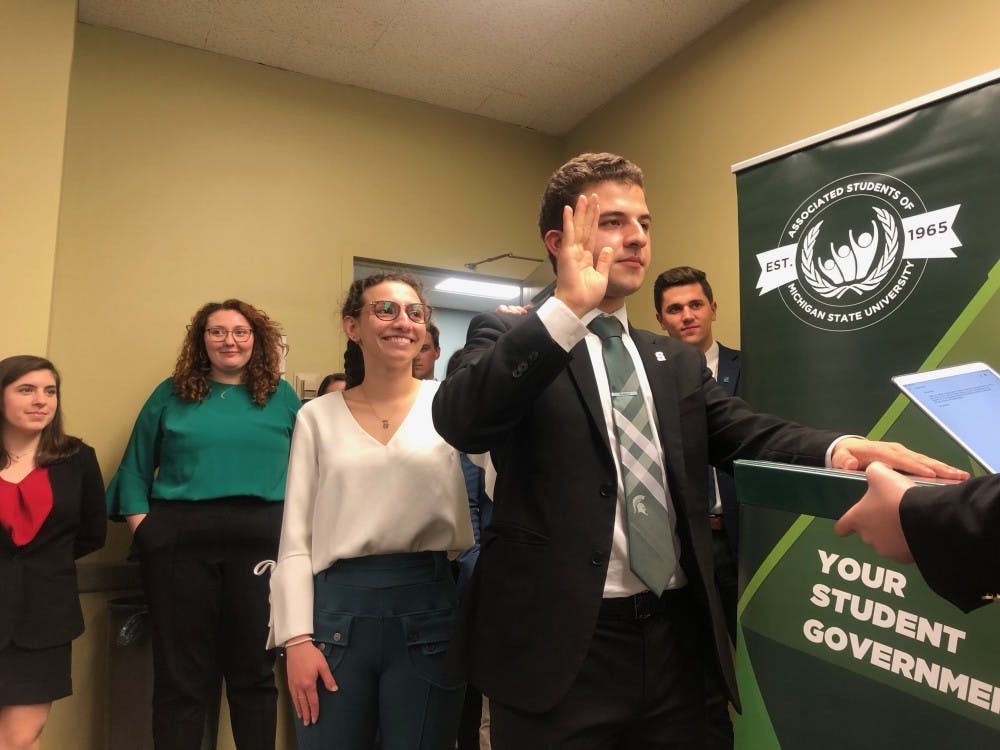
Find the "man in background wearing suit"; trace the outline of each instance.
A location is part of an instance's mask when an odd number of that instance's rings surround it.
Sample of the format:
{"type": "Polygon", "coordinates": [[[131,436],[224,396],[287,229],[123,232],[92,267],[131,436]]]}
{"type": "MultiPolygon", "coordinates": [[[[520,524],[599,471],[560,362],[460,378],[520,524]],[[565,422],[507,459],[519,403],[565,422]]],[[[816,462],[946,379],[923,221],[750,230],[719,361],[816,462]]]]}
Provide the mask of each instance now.
{"type": "MultiPolygon", "coordinates": [[[[712,326],[717,318],[717,304],[704,271],[688,266],[677,266],[661,273],[654,282],[654,307],[659,324],[671,337],[692,345],[705,355],[708,367],[716,381],[729,396],[740,396],[740,351],[726,347],[714,339],[712,326]]],[[[715,579],[722,601],[729,637],[736,643],[736,616],[738,593],[738,563],[739,506],[733,476],[708,467],[708,513],[714,547],[715,579]]],[[[707,686],[708,746],[710,750],[726,750],[733,748],[734,740],[724,683],[712,674],[707,686]]]]}
{"type": "Polygon", "coordinates": [[[857,468],[879,459],[922,475],[963,473],[898,446],[808,428],[755,412],[717,386],[696,348],[628,326],[624,301],[641,287],[650,261],[650,212],[646,205],[641,169],[614,154],[582,154],[551,176],[540,214],[540,233],[556,269],[555,296],[525,316],[481,315],[472,321],[458,368],[439,386],[432,409],[436,428],[458,451],[489,452],[497,471],[493,523],[482,532],[480,557],[452,644],[454,658],[464,658],[469,679],[491,699],[493,748],[500,750],[603,748],[692,750],[704,744],[706,670],[721,670],[734,702],[736,695],[729,640],[715,583],[706,476],[709,463],[728,471],[736,458],[749,458],[857,468]]]}
{"type": "MultiPolygon", "coordinates": [[[[717,318],[717,302],[704,272],[689,266],[677,266],[661,273],[654,282],[654,301],[658,323],[671,337],[693,345],[705,355],[707,365],[716,381],[729,396],[740,396],[741,351],[726,347],[713,339],[712,324],[717,318]]],[[[717,582],[725,611],[728,629],[734,644],[736,639],[737,559],[739,524],[739,506],[732,476],[709,468],[709,521],[712,529],[717,582]]]]}

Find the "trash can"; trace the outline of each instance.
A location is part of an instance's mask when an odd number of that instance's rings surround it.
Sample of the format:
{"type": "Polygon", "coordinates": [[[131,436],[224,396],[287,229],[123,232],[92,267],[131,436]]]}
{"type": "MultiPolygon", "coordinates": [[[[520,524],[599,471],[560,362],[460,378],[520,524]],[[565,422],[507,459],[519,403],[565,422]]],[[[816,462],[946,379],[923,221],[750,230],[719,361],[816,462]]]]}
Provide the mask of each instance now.
{"type": "MultiPolygon", "coordinates": [[[[142,594],[109,600],[108,605],[109,614],[108,725],[108,750],[152,750],[152,714],[153,674],[151,641],[148,624],[148,607],[142,594]]],[[[213,705],[209,707],[201,750],[215,750],[218,728],[221,684],[213,705]]]]}

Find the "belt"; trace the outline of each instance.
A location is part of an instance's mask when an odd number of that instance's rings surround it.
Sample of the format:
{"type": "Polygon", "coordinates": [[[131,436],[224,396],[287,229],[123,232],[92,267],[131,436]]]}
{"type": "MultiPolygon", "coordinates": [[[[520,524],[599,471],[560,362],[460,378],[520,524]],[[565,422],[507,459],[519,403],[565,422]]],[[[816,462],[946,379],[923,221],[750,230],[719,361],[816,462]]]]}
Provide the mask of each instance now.
{"type": "Polygon", "coordinates": [[[603,598],[601,604],[598,615],[599,619],[608,619],[634,621],[647,619],[658,612],[664,611],[666,602],[680,595],[687,589],[667,589],[660,598],[652,592],[646,591],[627,597],[603,598]]]}
{"type": "Polygon", "coordinates": [[[714,531],[724,531],[725,528],[722,514],[708,514],[710,528],[714,531]]]}

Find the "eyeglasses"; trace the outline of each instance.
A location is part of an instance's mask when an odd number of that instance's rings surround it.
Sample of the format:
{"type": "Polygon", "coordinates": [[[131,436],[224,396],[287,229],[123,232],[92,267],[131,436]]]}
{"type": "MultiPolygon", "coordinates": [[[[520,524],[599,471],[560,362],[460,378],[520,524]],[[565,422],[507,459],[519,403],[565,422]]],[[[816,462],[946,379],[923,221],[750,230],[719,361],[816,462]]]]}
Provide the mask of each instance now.
{"type": "Polygon", "coordinates": [[[231,330],[220,327],[209,327],[204,330],[210,340],[217,342],[225,341],[228,335],[231,334],[235,342],[242,343],[247,341],[253,336],[253,330],[249,328],[236,328],[231,330]]]}
{"type": "Polygon", "coordinates": [[[376,300],[369,303],[373,314],[379,319],[385,321],[395,321],[399,316],[402,310],[412,322],[426,325],[430,320],[433,309],[430,305],[415,303],[401,305],[397,302],[389,300],[376,300]]]}

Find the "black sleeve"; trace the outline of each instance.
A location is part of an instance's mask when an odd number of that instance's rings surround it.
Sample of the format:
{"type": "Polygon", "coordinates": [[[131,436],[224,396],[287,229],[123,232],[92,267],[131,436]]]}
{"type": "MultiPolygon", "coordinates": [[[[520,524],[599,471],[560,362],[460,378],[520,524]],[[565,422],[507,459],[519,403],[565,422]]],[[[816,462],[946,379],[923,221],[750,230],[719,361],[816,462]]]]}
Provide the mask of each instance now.
{"type": "Polygon", "coordinates": [[[551,337],[536,313],[516,317],[487,313],[472,319],[458,368],[442,382],[435,396],[432,410],[435,428],[446,441],[462,452],[475,454],[488,451],[522,420],[540,394],[565,369],[571,358],[551,337]]]}
{"type": "Polygon", "coordinates": [[[900,508],[900,519],[909,546],[922,575],[932,589],[964,611],[969,611],[983,604],[982,595],[1000,592],[1000,475],[991,475],[955,485],[925,486],[915,487],[905,492],[900,508]]]}
{"type": "Polygon", "coordinates": [[[80,523],[74,546],[74,557],[79,558],[102,547],[105,542],[107,521],[106,516],[105,493],[104,483],[94,450],[89,446],[83,445],[77,458],[81,463],[81,473],[80,523]]]}

